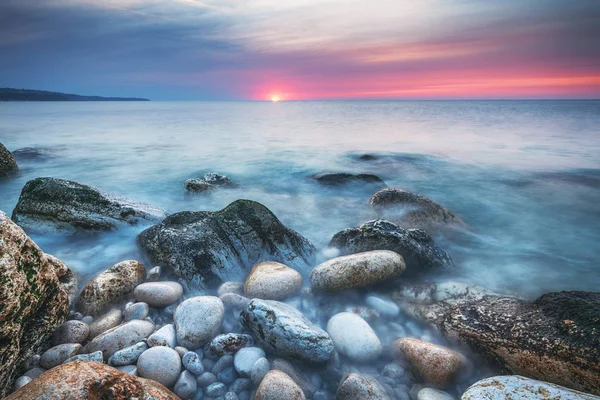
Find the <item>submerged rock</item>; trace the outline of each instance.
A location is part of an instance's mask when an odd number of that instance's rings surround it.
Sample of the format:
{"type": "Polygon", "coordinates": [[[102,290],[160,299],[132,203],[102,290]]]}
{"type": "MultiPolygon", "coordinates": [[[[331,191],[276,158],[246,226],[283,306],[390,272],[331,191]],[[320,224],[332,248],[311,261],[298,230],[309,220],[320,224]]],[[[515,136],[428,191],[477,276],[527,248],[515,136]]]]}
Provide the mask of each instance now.
{"type": "Polygon", "coordinates": [[[77,361],[64,364],[50,370],[6,398],[6,400],[57,399],[125,399],[134,398],[142,400],[177,400],[178,398],[160,383],[136,377],[100,363],[88,361],[77,361]]]}
{"type": "Polygon", "coordinates": [[[346,229],[334,235],[328,246],[338,248],[342,254],[349,254],[375,250],[388,250],[396,252],[402,256],[406,264],[406,275],[410,277],[429,270],[452,270],[454,266],[451,258],[443,249],[436,245],[431,236],[421,229],[404,229],[389,221],[383,220],[373,220],[355,228],[346,229]]]}
{"type": "Polygon", "coordinates": [[[339,257],[327,261],[315,267],[310,274],[311,285],[313,289],[333,292],[350,289],[366,287],[389,281],[400,276],[404,271],[406,267],[403,258],[398,254],[392,251],[384,250],[376,250],[339,257]]]}
{"type": "Polygon", "coordinates": [[[296,232],[286,227],[263,205],[249,200],[237,200],[221,211],[213,212],[182,212],[171,215],[161,223],[142,232],[138,237],[138,244],[149,256],[154,263],[162,265],[170,270],[175,276],[185,279],[190,286],[200,288],[207,286],[217,286],[222,282],[232,280],[243,280],[249,268],[259,262],[268,260],[280,262],[300,271],[305,270],[314,262],[316,249],[309,241],[296,232]]]}
{"type": "Polygon", "coordinates": [[[340,173],[335,173],[330,172],[326,173],[322,173],[316,174],[310,177],[322,185],[332,187],[347,186],[351,185],[356,186],[365,186],[371,189],[379,189],[387,187],[387,186],[383,180],[377,176],[372,174],[362,174],[340,173]]]}
{"type": "Polygon", "coordinates": [[[306,398],[303,392],[300,388],[288,375],[281,371],[277,370],[270,370],[262,380],[256,392],[255,400],[279,400],[283,399],[290,400],[305,400],[306,398]]]}
{"type": "Polygon", "coordinates": [[[186,190],[194,192],[203,192],[212,190],[217,187],[224,186],[231,186],[232,182],[230,178],[226,176],[218,174],[213,172],[205,174],[203,178],[195,178],[189,179],[184,182],[184,186],[186,190]]]}
{"type": "Polygon", "coordinates": [[[37,178],[26,183],[22,191],[17,205],[12,214],[12,219],[26,230],[34,232],[58,231],[99,231],[114,230],[121,224],[127,224],[134,225],[143,220],[154,221],[162,219],[165,215],[164,211],[151,206],[109,194],[96,188],[71,181],[54,178],[37,178]]]}
{"type": "Polygon", "coordinates": [[[0,397],[7,395],[15,380],[25,367],[26,362],[35,354],[39,354],[46,345],[56,328],[66,320],[69,310],[68,291],[62,285],[61,278],[65,273],[65,269],[70,272],[64,264],[60,263],[60,268],[26,235],[24,231],[8,218],[4,212],[0,211],[0,366],[0,397]]]}
{"type": "Polygon", "coordinates": [[[8,177],[17,173],[18,171],[18,166],[12,154],[0,142],[0,178],[8,177]]]}
{"type": "Polygon", "coordinates": [[[252,299],[247,305],[240,315],[240,320],[243,326],[250,331],[253,337],[267,350],[279,356],[316,363],[322,363],[328,361],[334,353],[333,343],[327,332],[313,324],[298,310],[284,303],[271,300],[252,299]]]}
{"type": "Polygon", "coordinates": [[[54,156],[57,149],[56,148],[40,147],[24,147],[12,151],[12,155],[19,160],[38,160],[50,158],[54,156]]]}
{"type": "Polygon", "coordinates": [[[369,376],[365,376],[354,373],[349,373],[340,384],[335,395],[337,400],[390,400],[389,396],[380,384],[373,378],[369,376]]]}
{"type": "Polygon", "coordinates": [[[297,292],[302,287],[302,276],[295,270],[277,262],[268,261],[255,264],[245,282],[244,289],[245,296],[249,298],[256,298],[278,300],[283,299],[297,292]]]}
{"type": "Polygon", "coordinates": [[[359,316],[352,313],[344,312],[334,315],[328,322],[327,327],[327,331],[331,338],[337,351],[342,354],[355,361],[362,362],[372,361],[378,358],[382,351],[382,345],[378,337],[366,321],[359,316]]]}

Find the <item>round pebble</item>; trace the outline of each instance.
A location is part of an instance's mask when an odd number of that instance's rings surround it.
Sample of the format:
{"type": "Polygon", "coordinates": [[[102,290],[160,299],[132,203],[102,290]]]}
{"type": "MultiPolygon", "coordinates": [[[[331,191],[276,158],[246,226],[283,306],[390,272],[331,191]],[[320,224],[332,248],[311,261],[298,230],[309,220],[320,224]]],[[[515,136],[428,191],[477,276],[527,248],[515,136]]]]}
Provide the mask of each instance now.
{"type": "Polygon", "coordinates": [[[255,347],[249,347],[240,349],[235,355],[234,358],[234,365],[236,370],[240,375],[245,376],[250,376],[254,363],[259,359],[265,357],[265,352],[261,348],[255,347]]]}
{"type": "Polygon", "coordinates": [[[251,370],[250,377],[253,384],[257,386],[260,384],[265,375],[269,372],[270,368],[270,362],[264,357],[260,357],[262,358],[257,359],[253,365],[251,370]]]}
{"type": "Polygon", "coordinates": [[[196,376],[204,374],[204,365],[202,364],[202,360],[198,354],[194,352],[189,351],[183,355],[182,360],[183,364],[185,368],[196,376]]]}
{"type": "Polygon", "coordinates": [[[183,400],[191,399],[194,396],[197,389],[197,383],[195,377],[188,371],[183,371],[180,375],[175,384],[174,389],[174,393],[183,400]]]}
{"type": "Polygon", "coordinates": [[[208,396],[212,397],[216,397],[221,396],[225,394],[227,390],[227,388],[223,383],[219,382],[215,382],[207,387],[205,392],[208,396]]]}
{"type": "Polygon", "coordinates": [[[219,298],[212,296],[196,296],[188,299],[181,303],[177,308],[174,315],[174,321],[177,333],[177,341],[181,345],[191,349],[196,349],[202,346],[219,332],[224,316],[224,307],[222,302],[219,298]]]}
{"type": "Polygon", "coordinates": [[[131,305],[125,308],[123,312],[124,321],[128,321],[136,319],[142,320],[149,316],[149,307],[147,303],[142,302],[138,302],[131,305]]]}
{"type": "Polygon", "coordinates": [[[47,369],[50,369],[61,364],[66,360],[71,357],[78,354],[82,351],[82,346],[78,343],[68,343],[66,344],[62,344],[52,347],[42,354],[40,361],[40,366],[47,369]]]}
{"type": "Polygon", "coordinates": [[[197,382],[198,386],[203,387],[203,388],[208,386],[216,382],[217,381],[217,377],[213,374],[210,372],[206,372],[202,374],[197,378],[197,382]]]}
{"type": "Polygon", "coordinates": [[[149,306],[157,308],[163,308],[177,301],[183,294],[183,287],[178,282],[148,282],[138,285],[134,290],[134,296],[137,302],[146,302],[149,306]]]}
{"type": "Polygon", "coordinates": [[[18,390],[33,380],[31,377],[25,376],[20,376],[15,382],[13,387],[13,391],[17,391],[18,390]]]}
{"type": "Polygon", "coordinates": [[[86,340],[89,335],[90,330],[88,324],[81,321],[75,320],[69,320],[60,325],[52,335],[52,343],[55,345],[70,343],[82,343],[86,340]]]}
{"type": "Polygon", "coordinates": [[[157,381],[167,387],[172,387],[177,380],[181,371],[181,359],[175,350],[164,346],[157,346],[147,350],[138,357],[137,366],[139,376],[157,381]]]}

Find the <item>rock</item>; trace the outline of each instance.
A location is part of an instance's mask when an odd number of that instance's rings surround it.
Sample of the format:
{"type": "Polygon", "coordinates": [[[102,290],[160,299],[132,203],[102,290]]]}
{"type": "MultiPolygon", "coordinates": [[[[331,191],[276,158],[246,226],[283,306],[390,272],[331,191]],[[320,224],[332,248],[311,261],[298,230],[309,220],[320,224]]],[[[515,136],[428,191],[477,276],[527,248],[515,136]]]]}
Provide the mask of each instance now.
{"type": "Polygon", "coordinates": [[[402,338],[393,343],[394,349],[397,357],[403,358],[407,359],[410,363],[423,378],[429,384],[439,387],[444,387],[451,383],[458,373],[461,367],[465,366],[465,360],[462,355],[450,349],[427,342],[412,338],[402,338]]]}
{"type": "Polygon", "coordinates": [[[133,398],[147,400],[155,399],[168,400],[177,400],[178,398],[162,385],[153,381],[139,378],[125,373],[103,364],[89,361],[77,361],[61,365],[48,371],[16,392],[6,398],[6,400],[24,400],[53,398],[58,399],[126,399],[133,398]]]}
{"type": "Polygon", "coordinates": [[[138,302],[131,305],[125,308],[123,312],[123,316],[126,321],[130,321],[135,319],[140,320],[144,320],[149,314],[149,307],[147,303],[142,302],[138,302]]]}
{"type": "Polygon", "coordinates": [[[90,330],[88,339],[92,339],[104,332],[119,325],[122,321],[122,314],[119,309],[115,309],[108,312],[96,318],[89,328],[90,330]]]}
{"type": "Polygon", "coordinates": [[[136,320],[126,322],[99,335],[86,345],[86,352],[89,353],[100,350],[103,352],[104,358],[106,360],[118,351],[135,344],[147,338],[154,331],[154,325],[148,321],[136,320]]]}
{"type": "Polygon", "coordinates": [[[141,354],[138,359],[137,364],[138,373],[141,377],[154,380],[167,387],[172,387],[176,382],[181,371],[181,359],[177,353],[171,348],[163,346],[159,346],[150,348],[141,354]]]}
{"type": "Polygon", "coordinates": [[[0,143],[0,178],[5,178],[14,175],[18,172],[18,166],[12,154],[6,149],[2,143],[0,143]]]}
{"type": "Polygon", "coordinates": [[[186,190],[195,192],[199,192],[208,191],[220,186],[231,186],[232,183],[229,177],[215,173],[206,173],[203,178],[195,178],[189,179],[184,182],[184,186],[186,190]]]}
{"type": "Polygon", "coordinates": [[[289,361],[279,358],[275,358],[271,365],[271,369],[278,370],[283,372],[292,378],[295,383],[303,390],[304,394],[308,397],[312,397],[315,391],[318,389],[319,385],[315,385],[310,379],[307,375],[297,370],[289,361]]]}
{"type": "Polygon", "coordinates": [[[143,283],[137,286],[134,291],[135,301],[146,302],[149,306],[157,308],[162,308],[174,303],[182,297],[183,293],[183,288],[178,282],[151,282],[143,283]]]}
{"type": "Polygon", "coordinates": [[[69,304],[74,304],[76,297],[78,293],[78,279],[75,273],[67,266],[61,261],[57,258],[50,254],[46,254],[46,258],[48,262],[54,269],[59,279],[60,284],[62,288],[66,291],[68,296],[69,304]]]}
{"type": "Polygon", "coordinates": [[[133,260],[127,260],[119,263],[101,273],[92,279],[83,289],[79,297],[78,308],[82,313],[96,316],[117,303],[123,300],[132,293],[135,287],[145,280],[146,272],[144,265],[137,261],[133,260]]]}
{"type": "Polygon", "coordinates": [[[115,230],[119,225],[124,224],[134,225],[142,221],[156,221],[164,218],[165,214],[162,210],[147,205],[111,195],[93,187],[66,180],[53,178],[37,178],[26,183],[12,215],[14,221],[28,231],[39,233],[51,232],[56,230],[69,232],[82,231],[100,231],[115,230]]]}
{"type": "Polygon", "coordinates": [[[90,330],[88,325],[83,322],[75,320],[71,320],[65,322],[59,326],[57,330],[53,333],[52,338],[52,343],[56,345],[68,343],[82,343],[86,340],[89,335],[90,330]]]}
{"type": "Polygon", "coordinates": [[[338,257],[325,262],[315,267],[310,274],[311,285],[313,289],[331,292],[339,291],[349,289],[366,287],[389,281],[401,275],[406,268],[403,258],[395,252],[384,250],[376,250],[346,256],[338,257]]]}
{"type": "Polygon", "coordinates": [[[182,212],[171,215],[162,222],[142,232],[138,237],[138,244],[155,263],[165,266],[177,277],[182,278],[192,287],[218,286],[222,282],[232,280],[242,280],[246,275],[249,268],[259,262],[267,260],[281,262],[297,270],[306,270],[314,261],[316,249],[309,241],[296,232],[286,227],[263,205],[249,200],[237,200],[221,211],[213,212],[182,212]]]}
{"type": "Polygon", "coordinates": [[[245,307],[249,303],[250,299],[235,293],[225,293],[219,297],[222,301],[225,307],[229,309],[234,309],[239,310],[245,307]]]}
{"type": "Polygon", "coordinates": [[[310,362],[321,363],[328,361],[332,357],[334,350],[332,340],[326,332],[313,324],[294,308],[286,304],[271,300],[252,299],[241,313],[240,320],[243,326],[250,331],[252,335],[262,347],[282,357],[287,357],[310,362]]]}
{"type": "Polygon", "coordinates": [[[499,376],[487,378],[479,381],[469,387],[461,397],[460,400],[477,400],[481,399],[500,400],[518,399],[523,400],[553,399],[568,400],[598,400],[600,397],[576,391],[554,384],[531,379],[521,376],[516,375],[514,376],[499,376]]]}
{"type": "Polygon", "coordinates": [[[197,376],[204,374],[204,368],[201,357],[195,352],[189,351],[183,355],[182,360],[183,364],[186,369],[192,373],[197,376]]]}
{"type": "Polygon", "coordinates": [[[133,376],[138,376],[137,369],[138,368],[134,365],[126,365],[124,366],[120,366],[114,367],[118,370],[133,376]]]}
{"type": "Polygon", "coordinates": [[[354,373],[349,373],[340,384],[336,393],[336,399],[341,400],[388,400],[390,399],[386,392],[376,380],[369,376],[365,376],[354,373]]]}
{"type": "Polygon", "coordinates": [[[217,379],[215,375],[210,372],[205,372],[198,377],[197,380],[198,385],[204,388],[211,385],[211,384],[216,382],[217,379]]]}
{"type": "Polygon", "coordinates": [[[221,396],[225,394],[227,390],[227,388],[223,383],[219,382],[216,382],[211,384],[207,387],[205,391],[207,396],[214,397],[216,397],[221,396]]]}
{"type": "Polygon", "coordinates": [[[228,367],[230,367],[234,365],[234,357],[231,355],[224,355],[218,360],[216,362],[213,366],[211,370],[212,373],[218,376],[219,373],[228,367]]]}
{"type": "Polygon", "coordinates": [[[174,349],[180,356],[181,357],[183,357],[186,353],[190,352],[185,347],[181,346],[178,346],[174,347],[174,349]]]}
{"type": "Polygon", "coordinates": [[[270,370],[262,381],[256,392],[255,400],[277,400],[281,399],[294,400],[305,400],[306,398],[303,392],[297,384],[286,374],[278,370],[270,370]]]}
{"type": "Polygon", "coordinates": [[[218,333],[224,318],[224,308],[223,304],[219,298],[212,296],[196,296],[188,299],[181,303],[177,308],[174,315],[174,321],[176,328],[178,343],[190,349],[196,349],[203,345],[218,333]]]}
{"type": "Polygon", "coordinates": [[[342,254],[351,254],[374,250],[388,250],[396,252],[402,256],[406,264],[406,276],[414,276],[426,271],[449,271],[453,269],[454,265],[451,258],[444,250],[437,246],[431,236],[421,229],[404,229],[393,223],[385,220],[374,220],[357,227],[344,230],[334,235],[328,246],[338,248],[342,254]]]}
{"type": "Polygon", "coordinates": [[[250,373],[250,377],[253,384],[257,386],[261,383],[263,379],[270,370],[270,363],[264,356],[255,361],[251,369],[250,373]]]}
{"type": "Polygon", "coordinates": [[[208,357],[217,358],[227,354],[232,354],[245,347],[253,345],[254,343],[252,336],[245,334],[230,333],[217,336],[209,343],[204,347],[204,352],[208,357]]]}
{"type": "Polygon", "coordinates": [[[228,367],[219,372],[217,376],[217,377],[219,381],[227,385],[231,385],[236,379],[238,375],[234,367],[228,367]]]}
{"type": "Polygon", "coordinates": [[[151,282],[159,280],[161,276],[162,272],[162,267],[158,266],[154,267],[148,271],[147,276],[147,281],[151,282]]]}
{"type": "Polygon", "coordinates": [[[103,355],[101,351],[98,351],[93,353],[87,354],[79,354],[71,357],[67,359],[63,362],[63,364],[65,363],[77,361],[93,361],[102,363],[103,361],[103,355]]]}
{"type": "Polygon", "coordinates": [[[17,391],[18,390],[33,380],[31,378],[27,376],[21,376],[16,380],[14,385],[13,387],[13,391],[17,391]]]}
{"type": "Polygon", "coordinates": [[[356,186],[365,187],[371,190],[376,190],[388,187],[383,180],[377,176],[372,174],[362,174],[340,173],[320,173],[310,177],[322,185],[330,187],[349,186],[356,186]]]}
{"type": "Polygon", "coordinates": [[[445,392],[431,388],[424,388],[419,391],[417,396],[417,400],[454,400],[454,398],[449,394],[445,392]]]}
{"type": "Polygon", "coordinates": [[[0,300],[0,366],[0,398],[6,396],[28,360],[47,346],[54,331],[66,320],[69,310],[68,294],[61,281],[64,274],[63,267],[58,270],[56,266],[42,250],[25,234],[23,230],[10,220],[6,214],[0,211],[0,300]]]}
{"type": "Polygon", "coordinates": [[[47,371],[45,368],[41,368],[37,367],[35,368],[33,368],[26,372],[24,375],[30,377],[31,379],[35,379],[43,373],[47,371]]]}
{"type": "Polygon", "coordinates": [[[445,208],[434,202],[426,197],[398,188],[385,188],[374,194],[369,201],[372,208],[376,211],[380,218],[388,219],[405,228],[417,228],[422,229],[428,232],[435,232],[438,228],[450,225],[461,226],[467,226],[464,222],[454,214],[445,208]]]}
{"type": "Polygon", "coordinates": [[[352,313],[344,312],[335,315],[329,321],[327,325],[327,331],[332,340],[337,351],[354,361],[361,362],[365,362],[375,360],[379,357],[382,351],[382,345],[378,337],[366,321],[359,316],[352,313]]]}
{"type": "Polygon", "coordinates": [[[374,309],[382,315],[389,317],[397,317],[400,313],[400,308],[392,301],[388,299],[385,299],[381,297],[371,295],[366,298],[366,304],[374,309]]]}
{"type": "Polygon", "coordinates": [[[241,349],[234,355],[234,365],[237,372],[241,375],[246,377],[250,377],[252,369],[256,361],[260,359],[265,357],[265,352],[261,349],[257,347],[250,347],[241,349]]]}
{"type": "Polygon", "coordinates": [[[188,371],[183,371],[180,375],[175,384],[174,389],[174,393],[183,400],[190,399],[193,397],[196,392],[197,388],[197,383],[195,377],[188,371]]]}
{"type": "Polygon", "coordinates": [[[39,160],[48,159],[54,157],[56,150],[55,148],[39,147],[24,147],[12,151],[12,154],[16,160],[39,160]]]}
{"type": "Polygon", "coordinates": [[[218,291],[218,296],[220,297],[228,293],[234,293],[239,295],[243,295],[244,282],[240,282],[228,281],[229,282],[225,282],[219,286],[218,291]]]}
{"type": "Polygon", "coordinates": [[[245,282],[244,289],[244,295],[249,298],[256,298],[278,300],[288,297],[298,291],[302,285],[302,276],[296,271],[280,263],[269,261],[256,264],[252,269],[245,282]]]}
{"type": "Polygon", "coordinates": [[[203,179],[212,185],[217,186],[228,186],[232,185],[232,182],[230,178],[224,175],[223,175],[216,173],[212,172],[204,175],[203,179]]]}
{"type": "Polygon", "coordinates": [[[167,346],[173,348],[176,346],[176,334],[175,329],[173,324],[167,324],[154,333],[148,338],[147,343],[150,347],[159,346],[167,346]]]}

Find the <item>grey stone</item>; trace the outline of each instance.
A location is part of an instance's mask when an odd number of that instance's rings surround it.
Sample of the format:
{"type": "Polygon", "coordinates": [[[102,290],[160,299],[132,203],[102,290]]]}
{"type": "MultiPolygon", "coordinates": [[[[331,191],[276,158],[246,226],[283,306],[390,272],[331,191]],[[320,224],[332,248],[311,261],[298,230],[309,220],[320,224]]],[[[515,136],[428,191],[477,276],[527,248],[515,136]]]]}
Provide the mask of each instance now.
{"type": "Polygon", "coordinates": [[[204,373],[204,368],[201,357],[197,353],[189,351],[183,355],[182,360],[184,367],[195,375],[200,375],[204,373]]]}
{"type": "Polygon", "coordinates": [[[159,346],[167,346],[173,348],[176,346],[176,334],[175,329],[173,324],[167,324],[149,336],[147,342],[150,347],[159,346]]]}
{"type": "Polygon", "coordinates": [[[211,370],[212,374],[218,375],[222,370],[226,368],[234,365],[234,357],[231,355],[224,355],[216,362],[211,370]]]}
{"type": "Polygon", "coordinates": [[[105,361],[118,351],[135,344],[148,337],[154,331],[154,325],[150,322],[138,320],[126,322],[101,334],[88,343],[86,347],[86,352],[93,352],[99,350],[103,352],[105,361]]]}
{"type": "Polygon", "coordinates": [[[134,364],[142,353],[148,349],[148,345],[144,342],[139,342],[131,346],[125,348],[114,353],[108,360],[108,364],[114,366],[121,366],[125,365],[134,364]]]}
{"type": "Polygon", "coordinates": [[[269,371],[270,369],[270,363],[264,356],[256,360],[252,367],[250,374],[250,377],[254,385],[258,386],[269,371]]]}
{"type": "Polygon", "coordinates": [[[123,316],[125,321],[136,320],[144,320],[149,314],[149,307],[147,303],[142,302],[138,302],[131,305],[125,308],[123,312],[123,316]]]}
{"type": "Polygon", "coordinates": [[[378,358],[382,351],[382,345],[376,334],[367,322],[359,316],[352,313],[344,312],[334,315],[328,322],[327,327],[327,331],[332,340],[337,351],[354,361],[361,362],[365,362],[374,360],[378,358]]]}
{"type": "Polygon", "coordinates": [[[203,345],[218,333],[224,318],[224,308],[223,304],[219,298],[211,296],[200,296],[190,298],[181,303],[177,308],[174,315],[174,321],[176,328],[178,343],[188,348],[195,349],[203,345]]]}
{"type": "Polygon", "coordinates": [[[176,382],[174,386],[174,393],[183,400],[191,399],[194,395],[197,389],[197,383],[195,377],[188,371],[184,370],[180,375],[176,382]]]}
{"type": "Polygon", "coordinates": [[[417,400],[454,400],[454,398],[449,394],[443,391],[431,388],[424,388],[419,391],[417,396],[417,400]]]}
{"type": "Polygon", "coordinates": [[[234,365],[236,370],[241,376],[250,377],[253,366],[256,361],[261,358],[265,358],[265,352],[261,348],[255,347],[247,347],[239,350],[234,356],[234,365]]]}
{"type": "Polygon", "coordinates": [[[137,367],[134,365],[126,365],[122,366],[116,366],[115,368],[130,375],[137,376],[138,376],[137,367]]]}
{"type": "Polygon", "coordinates": [[[189,350],[182,346],[176,346],[174,349],[180,356],[180,357],[184,358],[183,357],[189,350]]]}
{"type": "Polygon", "coordinates": [[[25,376],[20,376],[15,382],[13,387],[13,391],[17,391],[18,390],[33,380],[31,377],[25,376]]]}
{"type": "Polygon", "coordinates": [[[75,320],[65,321],[62,325],[61,324],[58,328],[53,334],[52,339],[52,343],[55,345],[69,343],[83,343],[87,339],[90,330],[88,325],[83,322],[75,320]]]}
{"type": "Polygon", "coordinates": [[[305,400],[306,398],[303,391],[301,389],[288,375],[281,371],[277,370],[271,370],[264,378],[257,390],[255,398],[261,400],[276,400],[280,399],[299,400],[305,400]]]}
{"type": "Polygon", "coordinates": [[[354,373],[352,373],[346,376],[339,386],[336,393],[336,399],[343,400],[389,400],[390,398],[383,387],[373,378],[369,376],[365,376],[354,373]]]}
{"type": "Polygon", "coordinates": [[[227,388],[223,383],[219,382],[215,382],[206,387],[205,394],[208,396],[214,397],[221,396],[225,394],[227,390],[227,388]]]}
{"type": "Polygon", "coordinates": [[[145,378],[154,380],[167,387],[172,387],[177,380],[181,371],[181,359],[175,350],[164,346],[159,346],[150,348],[140,355],[137,362],[137,367],[139,376],[145,378]]]}
{"type": "Polygon", "coordinates": [[[97,351],[92,353],[86,354],[82,354],[76,355],[67,359],[62,364],[75,361],[93,361],[102,363],[103,361],[103,356],[101,351],[97,351]]]}
{"type": "Polygon", "coordinates": [[[122,312],[118,309],[108,311],[108,312],[96,318],[93,323],[91,323],[89,328],[90,330],[88,339],[92,340],[99,335],[119,325],[122,321],[122,312]]]}
{"type": "Polygon", "coordinates": [[[244,391],[250,390],[252,387],[252,382],[250,379],[241,377],[236,379],[234,383],[232,384],[230,389],[234,391],[234,392],[238,394],[244,391]]]}
{"type": "Polygon", "coordinates": [[[272,361],[271,365],[271,369],[276,370],[282,371],[292,379],[302,390],[307,397],[311,397],[320,385],[315,385],[307,375],[296,369],[292,363],[286,360],[279,358],[277,358],[272,361]]]}
{"type": "Polygon", "coordinates": [[[236,379],[238,376],[235,369],[232,367],[228,367],[224,369],[217,375],[217,377],[219,381],[225,383],[223,384],[229,385],[233,384],[236,379]]]}
{"type": "Polygon", "coordinates": [[[244,284],[244,295],[249,298],[254,298],[280,300],[288,297],[299,291],[302,285],[302,276],[295,270],[281,263],[270,261],[265,261],[255,265],[250,272],[244,284]]]}
{"type": "Polygon", "coordinates": [[[94,317],[88,315],[81,319],[81,322],[85,323],[89,326],[90,325],[94,322],[94,317]]]}
{"type": "Polygon", "coordinates": [[[67,359],[82,352],[82,348],[81,344],[77,343],[68,343],[66,344],[61,344],[53,347],[44,352],[41,357],[40,362],[40,366],[47,369],[50,369],[63,363],[67,359]]]}
{"type": "Polygon", "coordinates": [[[225,395],[225,400],[238,400],[238,397],[236,393],[234,392],[227,392],[225,395]]]}
{"type": "Polygon", "coordinates": [[[218,289],[217,294],[220,297],[225,294],[228,293],[233,293],[241,295],[243,295],[244,282],[230,281],[228,281],[221,284],[218,289]]]}
{"type": "Polygon", "coordinates": [[[207,357],[215,358],[223,356],[225,354],[233,354],[241,348],[254,345],[254,341],[252,336],[246,334],[230,333],[219,335],[214,338],[205,346],[204,351],[207,357]]]}
{"type": "Polygon", "coordinates": [[[216,382],[217,381],[217,377],[213,374],[210,372],[204,372],[204,373],[199,376],[198,376],[197,380],[198,386],[205,388],[206,387],[216,382]]]}
{"type": "Polygon", "coordinates": [[[165,281],[160,282],[148,282],[138,285],[134,290],[134,298],[138,301],[147,303],[149,306],[157,308],[162,308],[174,303],[182,297],[183,293],[183,287],[178,282],[165,281]]]}
{"type": "Polygon", "coordinates": [[[240,310],[246,306],[250,300],[242,295],[235,293],[225,293],[219,297],[223,303],[226,308],[231,309],[240,310]]]}
{"type": "Polygon", "coordinates": [[[158,266],[154,267],[148,271],[147,276],[147,281],[150,282],[158,281],[160,279],[162,271],[162,267],[158,266]]]}

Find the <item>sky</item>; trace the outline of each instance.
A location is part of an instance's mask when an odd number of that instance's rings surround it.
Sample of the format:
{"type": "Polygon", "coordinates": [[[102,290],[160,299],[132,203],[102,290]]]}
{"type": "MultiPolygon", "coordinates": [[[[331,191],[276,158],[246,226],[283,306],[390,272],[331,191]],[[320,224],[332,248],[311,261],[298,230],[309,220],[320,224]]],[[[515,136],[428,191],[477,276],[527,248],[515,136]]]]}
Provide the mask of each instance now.
{"type": "Polygon", "coordinates": [[[287,100],[364,99],[439,99],[600,98],[600,0],[192,0],[0,0],[0,86],[93,95],[146,97],[155,100],[268,100],[274,97],[287,100]]]}

